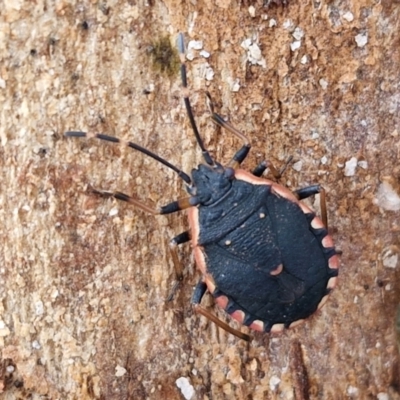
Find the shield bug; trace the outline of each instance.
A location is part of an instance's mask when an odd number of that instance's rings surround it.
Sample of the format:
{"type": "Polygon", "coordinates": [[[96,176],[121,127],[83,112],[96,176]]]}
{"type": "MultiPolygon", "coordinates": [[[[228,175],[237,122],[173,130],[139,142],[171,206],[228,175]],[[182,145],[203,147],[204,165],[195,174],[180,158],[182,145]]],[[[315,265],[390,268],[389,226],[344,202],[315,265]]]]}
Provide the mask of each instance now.
{"type": "Polygon", "coordinates": [[[178,283],[182,278],[182,266],[177,253],[177,245],[191,241],[197,266],[202,275],[194,291],[192,301],[195,311],[205,316],[227,331],[245,340],[251,340],[248,335],[232,328],[199,304],[207,290],[215,299],[216,303],[236,320],[256,331],[275,332],[295,326],[312,314],[324,304],[329,293],[336,286],[339,262],[331,237],[328,233],[324,190],[318,185],[306,187],[293,192],[271,180],[260,178],[268,166],[275,177],[279,178],[280,174],[270,162],[263,161],[251,173],[239,168],[249,152],[251,145],[246,137],[214,111],[211,100],[210,104],[212,121],[238,138],[244,143],[226,166],[214,160],[204,145],[197,128],[190,103],[187,82],[183,34],[178,39],[180,56],[184,103],[197,143],[201,150],[205,163],[192,170],[190,176],[158,155],[132,142],[125,142],[117,138],[102,134],[93,134],[77,131],[65,132],[66,137],[92,137],[116,143],[122,143],[152,158],[174,171],[185,183],[189,196],[156,209],[124,193],[116,192],[96,191],[97,193],[131,203],[144,211],[155,214],[167,214],[187,209],[190,229],[174,237],[170,242],[171,255],[176,270],[178,283]],[[308,207],[300,201],[320,192],[322,220],[308,207]]]}

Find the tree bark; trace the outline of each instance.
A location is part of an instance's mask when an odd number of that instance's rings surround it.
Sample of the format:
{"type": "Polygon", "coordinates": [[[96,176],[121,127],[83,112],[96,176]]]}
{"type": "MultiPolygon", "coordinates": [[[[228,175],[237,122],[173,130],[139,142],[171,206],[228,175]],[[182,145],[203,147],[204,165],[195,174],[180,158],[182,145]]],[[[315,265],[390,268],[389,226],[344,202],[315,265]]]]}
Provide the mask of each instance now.
{"type": "MultiPolygon", "coordinates": [[[[2,251],[0,255],[0,341],[2,360],[0,387],[3,398],[100,399],[185,399],[176,381],[184,377],[186,399],[400,399],[400,369],[395,324],[400,288],[400,5],[399,1],[307,2],[274,2],[225,0],[92,2],[87,1],[25,2],[5,0],[0,9],[0,102],[2,251]],[[253,148],[243,167],[250,170],[264,158],[281,167],[290,155],[295,159],[279,182],[292,190],[319,182],[327,191],[329,226],[341,255],[340,283],[324,307],[301,326],[278,335],[255,333],[242,326],[242,331],[255,336],[250,345],[236,338],[194,313],[189,300],[200,275],[194,264],[189,243],[178,251],[185,267],[183,281],[172,302],[166,301],[175,281],[168,240],[189,228],[184,212],[167,216],[152,216],[125,203],[93,195],[91,188],[124,192],[151,205],[162,205],[185,196],[184,184],[172,171],[130,148],[93,139],[64,138],[64,131],[77,130],[111,135],[143,145],[188,173],[202,161],[183,104],[176,49],[177,32],[184,32],[187,44],[194,40],[203,42],[188,50],[187,70],[193,111],[205,145],[215,159],[226,164],[241,144],[235,136],[215,128],[209,117],[205,92],[210,91],[219,112],[250,138],[253,148]]],[[[239,328],[207,296],[202,304],[234,327],[239,328]]],[[[309,203],[318,210],[318,199],[309,203]]]]}

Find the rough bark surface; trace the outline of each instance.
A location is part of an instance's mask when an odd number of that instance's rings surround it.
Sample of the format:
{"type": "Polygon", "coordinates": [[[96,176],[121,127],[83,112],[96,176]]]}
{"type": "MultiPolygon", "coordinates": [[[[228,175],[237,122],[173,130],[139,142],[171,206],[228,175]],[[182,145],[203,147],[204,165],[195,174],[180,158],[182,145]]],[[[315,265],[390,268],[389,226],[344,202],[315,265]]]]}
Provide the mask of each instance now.
{"type": "MultiPolygon", "coordinates": [[[[194,399],[397,399],[400,391],[399,354],[396,340],[395,317],[400,298],[400,1],[381,0],[272,2],[268,7],[261,1],[220,0],[164,1],[42,1],[3,0],[0,5],[0,166],[1,170],[0,339],[2,362],[0,372],[1,399],[185,399],[175,381],[186,377],[194,399]],[[187,63],[192,102],[199,128],[207,146],[215,158],[226,163],[242,143],[210,122],[204,91],[210,91],[220,112],[251,139],[253,149],[244,167],[250,169],[265,157],[280,167],[291,154],[295,160],[280,182],[293,189],[320,182],[327,190],[329,223],[338,247],[343,251],[339,285],[324,308],[301,326],[277,336],[257,333],[249,346],[193,313],[189,299],[198,277],[188,244],[179,251],[185,266],[184,283],[172,302],[164,301],[174,283],[174,272],[168,249],[169,239],[188,228],[185,214],[153,217],[124,203],[91,195],[89,187],[123,191],[151,204],[163,204],[186,195],[181,181],[170,171],[131,149],[90,139],[65,139],[62,132],[73,129],[105,133],[142,144],[188,172],[202,160],[183,108],[180,77],[174,68],[160,68],[173,57],[168,51],[153,57],[163,38],[168,37],[174,49],[178,31],[185,32],[186,41],[202,41],[202,49],[191,49],[187,63]]],[[[225,319],[208,297],[203,304],[225,319]]]]}

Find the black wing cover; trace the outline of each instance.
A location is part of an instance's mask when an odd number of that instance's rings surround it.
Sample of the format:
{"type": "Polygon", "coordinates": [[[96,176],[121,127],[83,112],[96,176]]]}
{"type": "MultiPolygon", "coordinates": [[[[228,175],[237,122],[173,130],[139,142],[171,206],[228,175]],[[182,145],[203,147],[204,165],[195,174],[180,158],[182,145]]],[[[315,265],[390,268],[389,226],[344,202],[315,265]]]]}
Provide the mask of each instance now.
{"type": "Polygon", "coordinates": [[[296,203],[272,193],[269,185],[253,185],[244,181],[234,180],[230,193],[217,203],[199,208],[199,220],[200,230],[198,244],[204,247],[208,272],[213,276],[217,286],[213,296],[227,295],[229,302],[226,311],[231,313],[238,309],[244,311],[246,316],[244,324],[249,325],[255,320],[264,321],[267,332],[275,323],[283,323],[288,327],[294,321],[308,317],[316,310],[320,301],[327,293],[327,283],[330,277],[328,262],[330,256],[320,242],[327,233],[326,230],[314,230],[310,224],[314,214],[305,214],[296,203]],[[269,274],[283,264],[283,272],[275,276],[269,274]]]}

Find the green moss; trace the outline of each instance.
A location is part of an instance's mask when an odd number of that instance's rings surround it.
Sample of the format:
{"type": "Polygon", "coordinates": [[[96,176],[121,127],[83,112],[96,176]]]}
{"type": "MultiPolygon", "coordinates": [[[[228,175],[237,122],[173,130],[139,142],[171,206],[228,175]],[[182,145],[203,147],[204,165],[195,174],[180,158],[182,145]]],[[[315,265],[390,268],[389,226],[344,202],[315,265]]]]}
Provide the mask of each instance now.
{"type": "Polygon", "coordinates": [[[171,45],[170,39],[167,35],[157,40],[152,43],[149,49],[149,52],[151,56],[153,68],[158,72],[171,76],[175,75],[178,73],[180,65],[179,55],[177,49],[171,45]]]}

